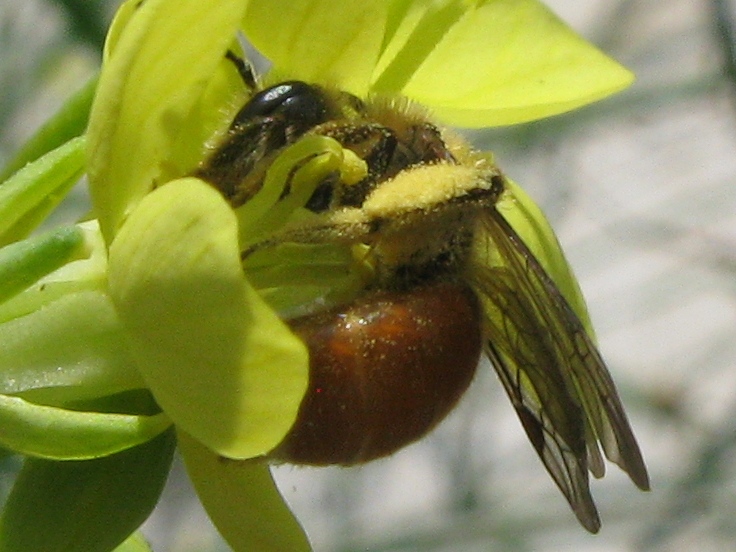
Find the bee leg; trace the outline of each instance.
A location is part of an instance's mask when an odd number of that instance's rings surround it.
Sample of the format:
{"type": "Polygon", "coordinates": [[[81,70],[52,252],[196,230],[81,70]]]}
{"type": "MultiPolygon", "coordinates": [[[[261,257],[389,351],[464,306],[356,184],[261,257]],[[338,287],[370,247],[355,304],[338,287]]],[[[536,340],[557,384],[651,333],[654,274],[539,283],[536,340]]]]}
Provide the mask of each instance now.
{"type": "Polygon", "coordinates": [[[250,63],[243,58],[234,53],[232,50],[228,50],[225,55],[226,58],[233,63],[240,76],[249,92],[255,91],[258,87],[253,68],[250,63]]]}

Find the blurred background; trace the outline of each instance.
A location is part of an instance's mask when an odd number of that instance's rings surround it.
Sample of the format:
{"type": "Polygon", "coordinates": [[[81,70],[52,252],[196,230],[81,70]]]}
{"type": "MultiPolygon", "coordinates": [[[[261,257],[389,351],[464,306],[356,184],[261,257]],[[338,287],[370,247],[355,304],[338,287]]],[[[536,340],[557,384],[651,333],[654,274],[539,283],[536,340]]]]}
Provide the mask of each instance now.
{"type": "MultiPolygon", "coordinates": [[[[580,527],[531,448],[491,368],[484,364],[461,406],[430,437],[386,460],[351,469],[311,469],[282,466],[274,469],[282,491],[309,533],[317,552],[512,551],[719,551],[733,549],[736,537],[736,181],[736,3],[723,0],[547,0],[548,4],[577,30],[637,73],[638,81],[629,91],[592,107],[543,122],[474,134],[475,145],[495,151],[499,165],[530,192],[546,211],[582,284],[604,355],[620,391],[650,469],[653,492],[641,493],[615,468],[592,488],[603,520],[601,534],[591,537],[580,527]]],[[[0,165],[62,102],[95,72],[106,27],[117,3],[100,0],[0,0],[0,165]]],[[[144,529],[157,552],[203,552],[227,550],[197,503],[181,466],[177,462],[162,502],[144,529]]],[[[83,188],[72,200],[83,206],[83,188]]]]}

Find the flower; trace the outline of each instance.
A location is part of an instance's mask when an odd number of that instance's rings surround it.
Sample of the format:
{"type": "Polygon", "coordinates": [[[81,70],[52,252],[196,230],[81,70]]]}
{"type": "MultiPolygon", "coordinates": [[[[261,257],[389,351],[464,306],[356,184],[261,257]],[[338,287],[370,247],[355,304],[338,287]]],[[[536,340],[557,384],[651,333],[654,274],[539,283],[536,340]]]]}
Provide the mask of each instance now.
{"type": "MultiPolygon", "coordinates": [[[[76,270],[62,272],[64,282],[93,282],[94,304],[87,312],[73,305],[62,312],[97,314],[113,337],[100,358],[124,360],[105,372],[97,392],[70,394],[86,406],[93,427],[111,427],[119,437],[129,414],[150,430],[116,440],[118,448],[98,449],[76,458],[116,459],[121,446],[161,467],[156,473],[165,473],[172,446],[171,432],[162,433],[171,421],[196,489],[216,525],[234,549],[308,550],[309,544],[276,491],[265,463],[259,460],[282,440],[293,424],[307,386],[309,351],[271,307],[280,299],[291,306],[300,303],[288,293],[271,297],[242,271],[241,252],[251,233],[282,224],[266,205],[247,204],[248,216],[235,212],[216,189],[191,175],[207,153],[204,145],[218,139],[247,92],[225,53],[235,47],[238,30],[273,64],[266,77],[270,83],[290,79],[321,83],[364,97],[375,93],[404,96],[429,108],[443,124],[470,127],[513,124],[561,113],[612,94],[630,84],[632,75],[575,34],[535,0],[361,0],[292,0],[287,4],[266,0],[202,2],[174,0],[129,0],[122,5],[109,32],[103,66],[86,135],[88,177],[97,221],[72,231],[79,246],[76,270]],[[136,393],[148,388],[159,408],[92,413],[101,397],[114,392],[136,393]]],[[[536,255],[587,325],[587,314],[575,280],[544,217],[521,189],[512,185],[512,193],[498,207],[536,255]]],[[[303,166],[298,175],[314,183],[331,171],[360,173],[360,163],[331,140],[294,144],[319,155],[319,162],[303,166]]],[[[263,189],[285,169],[288,173],[307,154],[289,148],[275,159],[263,189]]],[[[68,414],[69,399],[50,404],[23,404],[40,419],[68,414]]],[[[67,258],[39,273],[39,287],[58,278],[67,258]]],[[[135,528],[135,515],[114,534],[119,541],[135,528]]],[[[330,282],[347,290],[356,283],[350,276],[330,282]]],[[[41,457],[35,441],[20,452],[41,457]]],[[[84,423],[73,418],[69,424],[72,430],[84,423]]],[[[36,325],[49,324],[47,314],[36,325]]],[[[86,374],[80,387],[93,380],[86,374]]],[[[336,262],[349,265],[352,256],[336,262]]]]}

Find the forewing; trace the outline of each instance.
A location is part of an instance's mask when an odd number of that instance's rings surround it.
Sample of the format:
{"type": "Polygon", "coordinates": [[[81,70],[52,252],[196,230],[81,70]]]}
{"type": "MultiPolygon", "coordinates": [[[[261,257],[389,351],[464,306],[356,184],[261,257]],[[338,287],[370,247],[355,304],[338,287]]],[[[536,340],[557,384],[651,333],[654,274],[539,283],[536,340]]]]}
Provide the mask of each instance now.
{"type": "Polygon", "coordinates": [[[548,471],[568,501],[581,523],[591,532],[598,532],[600,520],[589,490],[584,415],[581,406],[569,389],[561,371],[547,369],[555,354],[551,334],[537,323],[537,316],[530,307],[528,300],[515,283],[516,277],[507,267],[484,270],[480,276],[479,287],[482,291],[486,318],[486,350],[507,392],[529,438],[548,471]]]}
{"type": "Polygon", "coordinates": [[[649,482],[644,463],[612,380],[596,348],[575,313],[532,253],[500,213],[492,207],[485,210],[478,236],[482,247],[493,248],[499,260],[489,267],[486,261],[473,263],[471,277],[484,304],[488,353],[531,441],[549,472],[568,500],[583,525],[594,533],[599,525],[597,513],[589,492],[588,470],[598,477],[603,476],[603,464],[598,446],[599,441],[606,457],[627,472],[638,487],[648,490],[649,482]]]}

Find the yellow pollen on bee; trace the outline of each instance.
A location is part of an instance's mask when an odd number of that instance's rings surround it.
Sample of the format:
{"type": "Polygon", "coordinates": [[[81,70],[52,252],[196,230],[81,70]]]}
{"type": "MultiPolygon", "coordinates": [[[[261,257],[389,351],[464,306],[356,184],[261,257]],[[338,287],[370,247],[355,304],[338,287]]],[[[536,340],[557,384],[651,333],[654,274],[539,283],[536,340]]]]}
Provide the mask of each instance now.
{"type": "Polygon", "coordinates": [[[366,215],[376,217],[400,214],[421,209],[430,209],[482,187],[489,187],[478,170],[473,167],[441,163],[421,166],[400,172],[397,176],[378,187],[368,196],[361,208],[366,215]]]}

